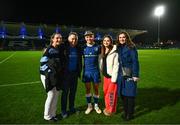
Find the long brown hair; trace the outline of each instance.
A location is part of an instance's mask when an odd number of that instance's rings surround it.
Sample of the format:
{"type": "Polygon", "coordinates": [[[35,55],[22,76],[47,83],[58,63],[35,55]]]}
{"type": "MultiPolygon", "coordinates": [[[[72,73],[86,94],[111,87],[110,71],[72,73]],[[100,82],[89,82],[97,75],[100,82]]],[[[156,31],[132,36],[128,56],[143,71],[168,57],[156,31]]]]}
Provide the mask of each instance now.
{"type": "Polygon", "coordinates": [[[52,45],[53,41],[52,41],[56,34],[60,35],[61,37],[63,36],[59,33],[53,33],[50,38],[50,45],[52,45]]]}
{"type": "Polygon", "coordinates": [[[111,43],[108,48],[109,48],[108,54],[112,49],[113,47],[113,40],[111,36],[109,35],[104,35],[103,40],[102,38],[102,42],[101,45],[102,43],[101,52],[101,56],[104,57],[105,55],[105,45],[104,47],[103,42],[105,38],[109,38],[111,42],[111,43]]]}
{"type": "Polygon", "coordinates": [[[133,41],[132,41],[130,36],[128,32],[124,31],[123,31],[119,33],[117,37],[117,43],[115,44],[120,45],[119,39],[119,35],[124,34],[126,38],[126,43],[125,44],[131,49],[135,47],[135,45],[133,41]]]}

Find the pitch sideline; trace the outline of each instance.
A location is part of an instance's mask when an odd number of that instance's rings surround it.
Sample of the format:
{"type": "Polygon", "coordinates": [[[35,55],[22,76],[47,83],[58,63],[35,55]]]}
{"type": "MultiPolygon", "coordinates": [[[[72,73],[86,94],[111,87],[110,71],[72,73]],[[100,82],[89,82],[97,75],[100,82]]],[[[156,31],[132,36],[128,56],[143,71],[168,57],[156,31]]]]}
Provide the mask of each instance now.
{"type": "Polygon", "coordinates": [[[0,64],[1,64],[12,57],[17,53],[15,52],[13,53],[9,56],[0,62],[0,64]]]}
{"type": "Polygon", "coordinates": [[[23,85],[36,84],[41,82],[39,81],[36,81],[32,82],[27,82],[14,84],[6,84],[0,85],[0,87],[4,87],[13,86],[23,85]]]}

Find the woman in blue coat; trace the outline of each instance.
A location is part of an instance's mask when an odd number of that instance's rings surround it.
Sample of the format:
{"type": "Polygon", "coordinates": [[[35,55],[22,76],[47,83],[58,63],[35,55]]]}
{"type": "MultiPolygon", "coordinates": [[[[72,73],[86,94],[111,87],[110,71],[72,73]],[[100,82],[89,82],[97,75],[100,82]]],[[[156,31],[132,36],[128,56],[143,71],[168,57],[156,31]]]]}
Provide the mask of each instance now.
{"type": "Polygon", "coordinates": [[[135,103],[135,99],[137,92],[137,82],[139,79],[139,66],[138,55],[137,50],[128,33],[126,32],[121,32],[118,36],[117,38],[117,42],[119,58],[119,63],[120,65],[119,70],[118,81],[119,87],[118,92],[121,97],[122,97],[123,103],[123,107],[124,113],[121,117],[125,120],[129,120],[134,118],[133,114],[134,114],[135,103]]]}

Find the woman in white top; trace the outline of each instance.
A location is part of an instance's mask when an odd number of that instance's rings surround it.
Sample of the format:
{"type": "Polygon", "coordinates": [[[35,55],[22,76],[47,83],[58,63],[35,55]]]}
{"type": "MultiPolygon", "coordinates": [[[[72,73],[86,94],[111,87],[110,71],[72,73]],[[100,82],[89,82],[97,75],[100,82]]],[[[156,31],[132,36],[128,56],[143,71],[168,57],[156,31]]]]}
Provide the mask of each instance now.
{"type": "Polygon", "coordinates": [[[111,36],[109,35],[105,35],[103,39],[102,45],[102,49],[100,59],[100,68],[102,73],[104,77],[103,91],[104,91],[105,108],[104,111],[103,111],[106,116],[111,116],[113,112],[114,113],[116,112],[117,98],[117,80],[119,65],[118,58],[118,54],[116,50],[116,45],[113,45],[113,40],[111,36]]]}

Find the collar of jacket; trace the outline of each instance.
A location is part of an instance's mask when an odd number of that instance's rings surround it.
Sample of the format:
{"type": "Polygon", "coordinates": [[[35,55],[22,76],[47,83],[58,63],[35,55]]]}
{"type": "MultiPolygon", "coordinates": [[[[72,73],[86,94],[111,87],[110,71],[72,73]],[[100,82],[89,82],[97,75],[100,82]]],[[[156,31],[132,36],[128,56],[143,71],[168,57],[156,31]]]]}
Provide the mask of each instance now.
{"type": "Polygon", "coordinates": [[[111,51],[110,51],[108,55],[112,54],[113,53],[117,50],[117,46],[115,45],[113,45],[113,47],[111,51]]]}
{"type": "Polygon", "coordinates": [[[130,50],[128,46],[126,45],[120,47],[122,53],[125,53],[130,50]]]}

